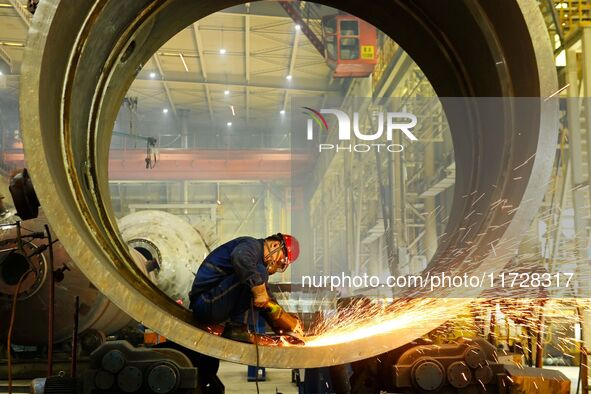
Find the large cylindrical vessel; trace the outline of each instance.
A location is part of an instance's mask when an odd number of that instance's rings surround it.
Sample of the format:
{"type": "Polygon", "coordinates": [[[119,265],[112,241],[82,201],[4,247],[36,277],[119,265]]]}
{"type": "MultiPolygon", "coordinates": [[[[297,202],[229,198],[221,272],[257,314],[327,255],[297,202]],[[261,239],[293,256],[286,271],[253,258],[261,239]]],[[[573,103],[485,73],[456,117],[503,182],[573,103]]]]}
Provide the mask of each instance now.
{"type": "MultiPolygon", "coordinates": [[[[121,103],[138,70],[162,44],[193,22],[219,10],[241,3],[237,0],[204,1],[184,0],[79,0],[74,7],[71,1],[47,0],[40,2],[26,48],[21,80],[21,117],[27,161],[41,201],[65,246],[94,285],[133,317],[180,344],[212,356],[237,362],[287,368],[341,364],[370,357],[401,345],[429,331],[451,316],[446,313],[426,324],[416,319],[396,332],[305,348],[260,348],[211,335],[196,327],[191,313],[174,302],[137,268],[121,235],[109,200],[108,161],[111,132],[121,103]]],[[[513,240],[525,232],[541,202],[551,170],[556,144],[558,104],[546,99],[556,94],[557,84],[553,55],[543,17],[535,0],[497,0],[443,1],[421,0],[375,0],[370,2],[322,0],[323,4],[339,8],[369,21],[400,44],[420,67],[440,97],[458,97],[456,108],[443,104],[453,137],[456,168],[455,196],[444,239],[431,265],[446,265],[446,258],[467,247],[489,271],[501,269],[507,261],[498,256],[512,254],[513,240]],[[519,112],[518,100],[508,99],[491,118],[474,105],[472,97],[537,97],[525,117],[519,112]],[[492,209],[492,203],[501,200],[512,209],[492,209]],[[520,182],[512,181],[518,168],[520,182]]],[[[444,299],[433,301],[447,311],[444,299]]]]}
{"type": "Polygon", "coordinates": [[[198,233],[189,223],[175,215],[161,211],[150,210],[129,214],[118,221],[120,231],[123,238],[129,246],[139,252],[147,259],[156,259],[159,265],[159,270],[155,271],[155,282],[158,287],[174,300],[181,301],[183,305],[188,305],[188,294],[196,272],[200,263],[207,254],[207,249],[198,233]]]}

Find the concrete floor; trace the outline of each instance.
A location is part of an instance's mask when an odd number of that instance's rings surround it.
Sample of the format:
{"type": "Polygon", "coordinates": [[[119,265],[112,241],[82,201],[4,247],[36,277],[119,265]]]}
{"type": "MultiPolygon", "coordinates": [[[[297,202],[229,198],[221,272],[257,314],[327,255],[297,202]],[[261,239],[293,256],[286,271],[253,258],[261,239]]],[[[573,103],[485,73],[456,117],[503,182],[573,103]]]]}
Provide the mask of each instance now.
{"type": "MultiPolygon", "coordinates": [[[[221,361],[218,376],[225,386],[227,394],[241,393],[248,394],[257,393],[255,382],[247,382],[247,366],[223,361],[221,361]]],[[[269,394],[281,393],[284,394],[297,394],[298,390],[295,383],[291,383],[291,370],[266,368],[266,381],[259,383],[259,387],[260,393],[269,394]]]]}

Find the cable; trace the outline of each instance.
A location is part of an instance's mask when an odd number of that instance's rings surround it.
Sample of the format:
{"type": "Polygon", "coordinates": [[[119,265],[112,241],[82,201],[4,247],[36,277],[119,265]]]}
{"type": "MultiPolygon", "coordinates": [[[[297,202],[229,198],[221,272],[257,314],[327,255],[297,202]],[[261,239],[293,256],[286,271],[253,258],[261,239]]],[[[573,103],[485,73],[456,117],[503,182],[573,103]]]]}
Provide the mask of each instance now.
{"type": "Polygon", "coordinates": [[[7,338],[7,349],[8,371],[8,393],[12,394],[12,371],[11,348],[11,340],[14,323],[16,308],[16,303],[21,286],[24,280],[34,270],[30,269],[24,273],[20,278],[13,296],[10,321],[7,338]]]}
{"type": "MultiPolygon", "coordinates": [[[[45,238],[45,234],[42,232],[36,232],[29,234],[20,236],[21,239],[30,238],[41,238],[41,239],[45,238]]],[[[0,241],[0,246],[1,246],[13,243],[18,242],[18,238],[7,238],[0,241]]]]}
{"type": "Polygon", "coordinates": [[[54,268],[53,243],[49,227],[46,223],[44,226],[47,236],[49,251],[49,266],[47,270],[48,275],[47,279],[49,282],[48,311],[48,355],[47,359],[48,365],[47,377],[51,376],[53,373],[53,331],[54,309],[54,293],[55,289],[54,274],[54,268]]]}
{"type": "Polygon", "coordinates": [[[257,393],[258,394],[259,394],[259,385],[258,383],[260,359],[259,354],[259,348],[257,332],[258,320],[258,312],[255,316],[254,309],[254,299],[251,299],[251,312],[254,325],[255,329],[254,330],[255,332],[253,336],[255,345],[256,353],[256,360],[255,381],[257,393]]]}
{"type": "Polygon", "coordinates": [[[39,232],[31,230],[23,226],[22,227],[22,222],[20,226],[21,228],[21,229],[25,230],[31,233],[39,233],[39,232]]]}
{"type": "MultiPolygon", "coordinates": [[[[59,239],[55,239],[50,242],[52,243],[44,244],[38,247],[35,245],[33,245],[37,248],[29,255],[27,255],[28,258],[35,257],[33,256],[38,255],[42,253],[49,247],[59,241],[59,239]]],[[[52,256],[53,255],[49,256],[52,257],[52,256]]]]}
{"type": "MultiPolygon", "coordinates": [[[[580,348],[579,359],[579,364],[577,381],[577,385],[575,393],[579,394],[579,390],[581,389],[582,383],[582,368],[588,368],[588,361],[585,363],[583,363],[583,352],[585,352],[584,343],[583,320],[583,312],[579,306],[577,306],[576,309],[579,324],[581,328],[580,348]]],[[[587,382],[584,383],[587,384],[587,382]]]]}

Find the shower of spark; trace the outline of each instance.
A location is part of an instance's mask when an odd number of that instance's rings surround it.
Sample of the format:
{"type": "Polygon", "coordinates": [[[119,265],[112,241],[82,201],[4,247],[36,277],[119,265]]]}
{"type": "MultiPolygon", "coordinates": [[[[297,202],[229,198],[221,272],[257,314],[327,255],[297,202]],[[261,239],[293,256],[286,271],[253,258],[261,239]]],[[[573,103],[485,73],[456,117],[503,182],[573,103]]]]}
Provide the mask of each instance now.
{"type": "MultiPolygon", "coordinates": [[[[394,294],[370,290],[369,296],[339,307],[331,312],[323,310],[323,320],[315,323],[305,342],[308,347],[329,346],[389,334],[394,340],[417,333],[415,338],[428,336],[450,340],[459,335],[487,337],[497,345],[506,345],[505,350],[522,351],[526,362],[533,363],[538,337],[560,352],[564,359],[573,358],[581,344],[582,315],[591,316],[591,266],[587,257],[586,238],[580,242],[575,227],[575,218],[588,215],[589,205],[567,211],[564,196],[577,192],[579,187],[570,185],[567,160],[558,160],[543,204],[532,227],[522,234],[513,234],[513,239],[502,235],[523,206],[498,193],[497,185],[491,184],[488,190],[475,190],[462,196],[471,208],[455,234],[438,234],[439,243],[452,235],[461,240],[460,246],[439,257],[437,265],[448,272],[477,274],[495,272],[560,275],[564,273],[574,273],[571,285],[543,286],[500,288],[490,288],[480,292],[444,289],[426,294],[404,294],[390,305],[386,305],[394,294]],[[478,220],[488,211],[497,215],[497,219],[486,227],[479,227],[478,220]],[[487,236],[487,252],[478,240],[487,236]]],[[[524,181],[524,170],[538,159],[535,154],[514,164],[512,173],[507,179],[518,185],[524,181]]],[[[443,206],[438,205],[429,211],[415,212],[424,219],[444,223],[449,221],[449,214],[443,206]]],[[[418,242],[416,255],[427,255],[418,242]]],[[[545,99],[561,94],[567,85],[545,99]]],[[[579,191],[586,194],[582,201],[588,201],[588,190],[579,191]]],[[[358,273],[367,267],[362,262],[358,273]]],[[[345,289],[344,295],[354,293],[345,289]]]]}
{"type": "Polygon", "coordinates": [[[419,299],[407,301],[384,308],[368,305],[364,302],[359,302],[343,311],[323,321],[322,326],[317,329],[323,333],[306,340],[306,346],[311,347],[333,345],[357,340],[383,334],[394,333],[399,330],[416,330],[418,337],[424,334],[425,327],[437,326],[445,322],[451,316],[459,313],[472,300],[466,299],[419,299]]]}
{"type": "MultiPolygon", "coordinates": [[[[495,341],[520,348],[526,359],[533,363],[537,336],[553,338],[552,345],[563,354],[562,358],[572,358],[581,344],[581,315],[590,313],[589,300],[591,296],[591,271],[586,254],[577,249],[574,231],[564,228],[565,212],[561,211],[560,202],[552,199],[550,206],[544,205],[537,216],[539,225],[513,239],[497,239],[489,243],[489,255],[484,259],[473,255],[477,245],[467,241],[463,247],[453,250],[438,263],[449,268],[458,267],[461,273],[467,272],[476,273],[503,270],[520,273],[547,273],[555,275],[567,272],[575,274],[570,286],[563,285],[499,288],[491,288],[479,294],[470,293],[470,298],[443,298],[453,293],[436,292],[415,298],[396,299],[392,305],[379,305],[376,297],[362,299],[326,316],[314,329],[312,335],[306,339],[306,346],[313,347],[333,345],[390,333],[394,339],[400,333],[416,332],[417,339],[435,328],[438,333],[448,333],[487,336],[495,341]],[[462,260],[460,264],[453,266],[456,258],[462,260]],[[496,323],[496,328],[490,333],[490,326],[496,323]],[[533,249],[529,245],[539,245],[533,249]]],[[[489,207],[504,214],[507,222],[489,226],[488,232],[509,226],[511,217],[520,209],[502,198],[490,203],[489,207]]],[[[549,196],[561,190],[560,178],[569,174],[556,175],[550,185],[549,196]]],[[[473,207],[483,198],[483,193],[474,192],[463,197],[471,199],[473,207]]],[[[515,172],[533,161],[533,155],[515,167],[515,172]]],[[[467,226],[459,229],[459,234],[465,238],[471,227],[467,226]]],[[[473,215],[482,215],[475,209],[464,218],[467,222],[473,215]]],[[[451,296],[462,296],[463,291],[458,291],[451,296]]],[[[479,237],[486,235],[486,231],[475,235],[479,237]]],[[[435,211],[427,214],[438,214],[439,205],[435,211]]]]}
{"type": "Polygon", "coordinates": [[[506,345],[512,344],[515,352],[523,354],[526,362],[533,363],[537,335],[555,338],[550,344],[561,352],[563,358],[572,358],[581,345],[581,338],[575,327],[581,324],[579,312],[590,310],[587,300],[567,299],[537,299],[431,299],[409,300],[401,302],[395,307],[379,307],[360,301],[340,312],[326,319],[316,330],[321,334],[306,338],[306,347],[329,346],[381,335],[391,334],[394,338],[401,333],[405,335],[416,333],[416,338],[428,336],[433,338],[454,340],[457,336],[467,337],[486,336],[506,345]],[[492,332],[488,332],[493,317],[497,328],[492,332]],[[426,328],[436,326],[436,330],[425,332],[426,328]]]}

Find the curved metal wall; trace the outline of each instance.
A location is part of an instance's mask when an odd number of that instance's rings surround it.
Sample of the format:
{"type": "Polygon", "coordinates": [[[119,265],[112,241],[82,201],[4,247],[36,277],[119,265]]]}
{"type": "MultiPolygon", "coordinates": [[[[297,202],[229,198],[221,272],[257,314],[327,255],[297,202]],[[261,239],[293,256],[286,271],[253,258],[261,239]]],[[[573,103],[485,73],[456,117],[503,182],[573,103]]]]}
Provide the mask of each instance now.
{"type": "MultiPolygon", "coordinates": [[[[21,102],[25,149],[32,176],[42,203],[60,238],[81,269],[105,295],[136,319],[183,345],[213,356],[237,362],[253,364],[256,360],[255,347],[206,334],[195,327],[189,312],[177,305],[144,276],[134,264],[120,235],[110,208],[107,169],[110,135],[118,108],[137,70],[158,48],[178,31],[197,19],[241,2],[237,1],[141,0],[126,2],[115,0],[79,0],[74,8],[68,1],[48,0],[41,3],[36,13],[22,69],[21,102]]],[[[547,97],[555,91],[557,85],[552,53],[536,0],[479,0],[451,1],[411,0],[377,0],[369,2],[324,0],[319,2],[351,13],[372,23],[399,43],[422,69],[439,96],[464,97],[547,97]]],[[[472,254],[494,267],[505,263],[489,257],[489,243],[510,250],[509,240],[525,231],[541,200],[552,162],[557,124],[557,105],[543,101],[525,117],[516,116],[517,107],[509,100],[498,108],[498,117],[493,124],[470,99],[464,99],[461,106],[444,107],[452,130],[457,171],[454,203],[447,232],[450,236],[442,242],[431,266],[454,263],[449,258],[470,240],[472,254]],[[468,236],[460,236],[459,228],[465,225],[467,213],[476,208],[484,214],[467,220],[474,231],[468,236]],[[490,203],[505,198],[516,210],[510,213],[490,209],[490,203]],[[533,157],[522,171],[524,182],[511,184],[512,169],[533,157]],[[487,191],[486,198],[464,197],[475,190],[487,191]],[[488,150],[492,143],[501,150],[488,150]]],[[[309,348],[261,348],[260,365],[280,367],[310,367],[343,363],[368,357],[399,346],[434,327],[438,322],[433,320],[430,327],[420,326],[397,332],[395,337],[384,335],[328,346],[309,348]]]]}

